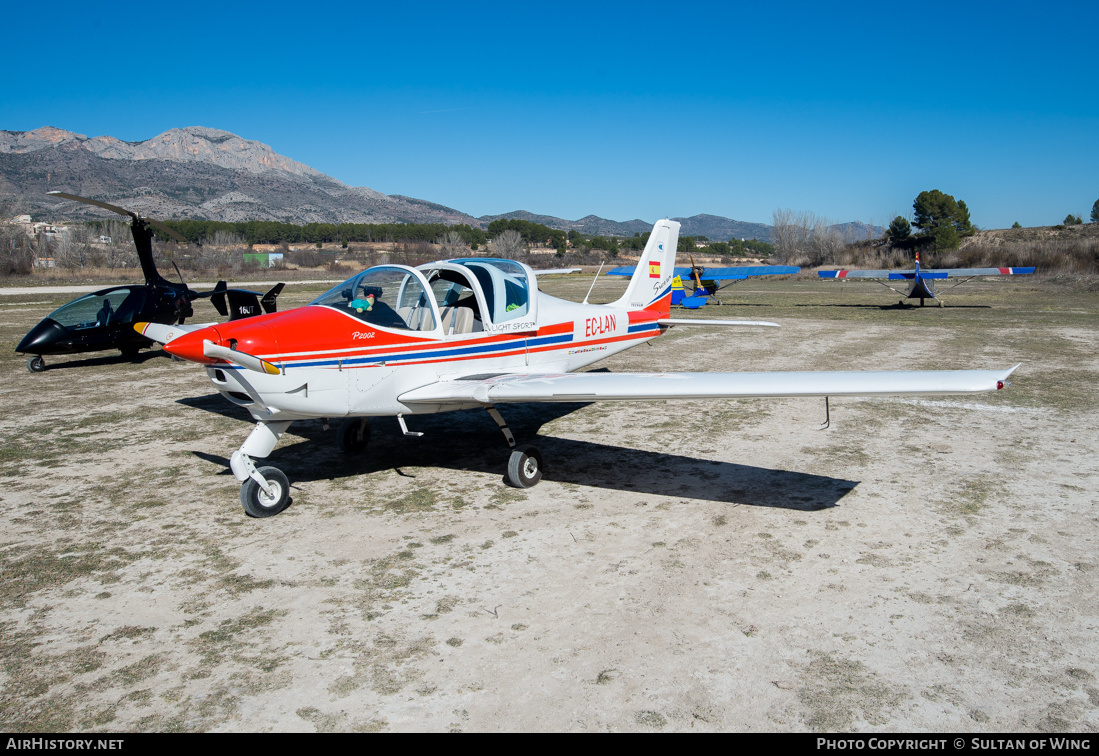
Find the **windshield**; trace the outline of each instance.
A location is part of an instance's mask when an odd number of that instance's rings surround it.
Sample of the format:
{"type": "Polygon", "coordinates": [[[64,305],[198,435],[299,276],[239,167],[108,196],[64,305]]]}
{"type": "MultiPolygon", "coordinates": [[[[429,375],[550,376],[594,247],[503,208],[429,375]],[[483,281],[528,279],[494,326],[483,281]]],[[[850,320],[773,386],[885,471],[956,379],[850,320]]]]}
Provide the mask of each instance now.
{"type": "Polygon", "coordinates": [[[113,323],[123,323],[132,322],[140,305],[141,291],[122,288],[87,295],[79,298],[50,313],[49,318],[68,328],[89,328],[107,325],[113,323]]]}
{"type": "Polygon", "coordinates": [[[464,266],[473,272],[481,286],[493,323],[500,323],[527,315],[529,308],[530,288],[526,269],[520,264],[507,260],[472,258],[451,261],[464,266]]]}
{"type": "Polygon", "coordinates": [[[314,300],[309,304],[328,306],[350,315],[369,324],[388,328],[410,330],[435,330],[435,321],[431,298],[426,295],[421,280],[407,269],[393,266],[379,266],[362,272],[335,287],[314,300]]]}

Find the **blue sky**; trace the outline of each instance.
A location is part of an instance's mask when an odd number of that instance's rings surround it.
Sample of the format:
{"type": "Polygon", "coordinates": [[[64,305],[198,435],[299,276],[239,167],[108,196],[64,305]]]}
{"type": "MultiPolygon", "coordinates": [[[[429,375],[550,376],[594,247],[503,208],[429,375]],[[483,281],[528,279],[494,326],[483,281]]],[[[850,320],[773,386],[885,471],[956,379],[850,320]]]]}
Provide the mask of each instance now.
{"type": "Polygon", "coordinates": [[[5,10],[5,85],[0,93],[0,129],[23,131],[45,126],[139,142],[174,127],[201,125],[235,132],[352,185],[431,200],[477,216],[521,209],[573,219],[590,213],[617,220],[707,213],[767,224],[776,208],[810,211],[833,220],[885,223],[897,214],[910,216],[913,198],[922,190],[939,189],[967,202],[975,224],[985,228],[1057,224],[1070,212],[1086,219],[1099,194],[1099,97],[1096,86],[1099,4],[1092,0],[1041,7],[1035,3],[726,3],[552,3],[529,9],[518,3],[281,3],[208,5],[132,3],[19,5],[5,10]]]}

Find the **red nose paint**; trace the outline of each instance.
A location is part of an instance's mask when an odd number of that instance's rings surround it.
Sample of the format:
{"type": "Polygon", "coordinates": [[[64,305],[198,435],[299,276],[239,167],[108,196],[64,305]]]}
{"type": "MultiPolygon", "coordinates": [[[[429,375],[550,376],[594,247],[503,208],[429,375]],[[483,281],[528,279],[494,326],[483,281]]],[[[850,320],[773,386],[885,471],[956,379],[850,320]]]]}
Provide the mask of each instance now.
{"type": "Polygon", "coordinates": [[[182,359],[208,365],[215,364],[216,360],[205,356],[203,352],[203,341],[208,340],[216,344],[220,343],[221,337],[215,327],[209,327],[181,335],[163,346],[164,350],[173,355],[182,359]]]}

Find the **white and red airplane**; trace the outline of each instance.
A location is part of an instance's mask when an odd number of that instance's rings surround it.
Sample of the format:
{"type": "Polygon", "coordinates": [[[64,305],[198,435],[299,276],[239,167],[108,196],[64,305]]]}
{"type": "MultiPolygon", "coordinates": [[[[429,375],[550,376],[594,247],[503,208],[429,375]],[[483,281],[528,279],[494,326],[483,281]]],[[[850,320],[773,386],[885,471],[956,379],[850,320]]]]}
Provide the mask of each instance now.
{"type": "Polygon", "coordinates": [[[525,264],[509,260],[476,258],[441,261],[420,266],[382,265],[364,270],[301,308],[208,326],[135,325],[140,333],[161,342],[170,354],[205,365],[211,382],[228,400],[249,410],[258,424],[230,460],[231,470],[242,483],[241,500],[247,513],[258,518],[276,514],[289,505],[289,481],[283,472],[272,466],[256,467],[254,459],[267,457],[294,420],[344,418],[336,438],[344,451],[361,451],[368,442],[367,417],[395,415],[407,435],[404,416],[482,407],[490,413],[512,448],[506,479],[521,489],[535,485],[542,477],[543,461],[535,447],[517,444],[496,405],[519,402],[649,401],[670,399],[968,394],[1001,389],[1015,368],[996,370],[860,372],[575,373],[580,368],[652,339],[678,325],[776,326],[765,322],[670,318],[670,298],[680,223],[658,220],[625,293],[614,303],[599,305],[562,300],[538,291],[537,273],[525,264]]]}
{"type": "MultiPolygon", "coordinates": [[[[964,278],[946,290],[953,289],[977,277],[1011,275],[1026,275],[1035,273],[1035,267],[956,268],[946,269],[921,269],[919,250],[915,251],[915,270],[900,271],[880,270],[838,270],[818,271],[819,278],[844,281],[862,279],[875,280],[885,287],[909,299],[919,299],[921,308],[927,298],[938,302],[939,307],[943,307],[943,302],[932,281],[950,278],[964,278]],[[908,281],[910,285],[906,294],[881,280],[908,281]]],[[[898,304],[904,305],[904,298],[898,304]]]]}

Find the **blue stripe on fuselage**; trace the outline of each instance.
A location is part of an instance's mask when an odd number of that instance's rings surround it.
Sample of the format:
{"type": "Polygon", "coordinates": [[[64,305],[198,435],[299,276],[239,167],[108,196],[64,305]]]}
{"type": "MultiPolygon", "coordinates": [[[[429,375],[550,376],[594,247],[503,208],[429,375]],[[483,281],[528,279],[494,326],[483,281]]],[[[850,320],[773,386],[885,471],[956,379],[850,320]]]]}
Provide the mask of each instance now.
{"type": "Polygon", "coordinates": [[[447,349],[434,349],[384,354],[377,354],[340,358],[326,358],[321,360],[303,361],[273,361],[283,368],[346,366],[351,366],[381,363],[391,364],[454,357],[462,357],[479,354],[490,356],[495,352],[504,352],[522,348],[537,347],[560,343],[567,343],[573,341],[573,333],[526,339],[522,338],[499,342],[447,349]]]}

